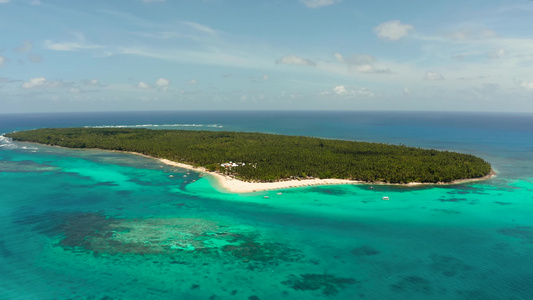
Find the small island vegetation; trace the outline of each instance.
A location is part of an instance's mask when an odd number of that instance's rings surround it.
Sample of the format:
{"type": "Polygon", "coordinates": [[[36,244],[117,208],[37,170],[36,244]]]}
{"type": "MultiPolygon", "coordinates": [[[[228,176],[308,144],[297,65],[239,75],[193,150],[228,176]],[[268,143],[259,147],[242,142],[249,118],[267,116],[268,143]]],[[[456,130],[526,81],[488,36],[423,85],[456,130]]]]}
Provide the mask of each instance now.
{"type": "Polygon", "coordinates": [[[315,138],[311,137],[239,132],[214,131],[165,130],[101,128],[50,128],[11,133],[6,136],[18,141],[24,141],[71,148],[88,148],[134,152],[158,158],[171,160],[231,176],[244,181],[269,182],[294,179],[325,178],[346,179],[360,181],[406,184],[415,182],[426,183],[447,183],[463,179],[481,178],[491,173],[491,165],[479,157],[468,154],[377,143],[315,138]]]}

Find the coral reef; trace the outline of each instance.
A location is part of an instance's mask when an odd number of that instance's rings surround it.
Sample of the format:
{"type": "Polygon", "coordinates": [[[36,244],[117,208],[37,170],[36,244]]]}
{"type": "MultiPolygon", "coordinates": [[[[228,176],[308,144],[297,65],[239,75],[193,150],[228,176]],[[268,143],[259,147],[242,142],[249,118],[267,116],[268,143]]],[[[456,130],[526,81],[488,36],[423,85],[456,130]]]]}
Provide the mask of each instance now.
{"type": "Polygon", "coordinates": [[[276,264],[280,261],[295,261],[302,258],[301,252],[288,246],[263,239],[258,233],[242,232],[227,225],[222,225],[210,220],[195,218],[164,218],[134,219],[120,219],[107,216],[97,213],[71,215],[60,227],[62,238],[59,244],[64,247],[75,250],[81,249],[98,254],[163,254],[176,257],[193,258],[212,258],[248,262],[255,262],[267,264],[276,264]]]}

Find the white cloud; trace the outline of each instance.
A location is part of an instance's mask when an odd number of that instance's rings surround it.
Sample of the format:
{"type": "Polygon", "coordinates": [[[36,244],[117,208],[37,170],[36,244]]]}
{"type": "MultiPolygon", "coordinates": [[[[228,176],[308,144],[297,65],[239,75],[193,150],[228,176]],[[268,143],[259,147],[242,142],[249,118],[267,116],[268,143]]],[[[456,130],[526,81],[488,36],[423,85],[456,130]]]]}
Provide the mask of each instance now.
{"type": "Polygon", "coordinates": [[[413,30],[414,28],[412,25],[404,24],[397,20],[392,20],[394,21],[390,21],[382,23],[376,27],[374,27],[374,31],[378,36],[379,38],[393,40],[398,40],[403,37],[408,36],[409,30],[413,30]]]}
{"type": "Polygon", "coordinates": [[[445,79],[443,75],[439,73],[435,72],[427,71],[423,79],[426,80],[443,80],[445,79]]]}
{"type": "Polygon", "coordinates": [[[270,79],[269,75],[265,74],[263,74],[262,78],[265,82],[266,81],[270,79]]]}
{"type": "Polygon", "coordinates": [[[519,86],[526,89],[526,90],[531,91],[533,92],[533,81],[528,82],[526,81],[522,81],[518,83],[519,86]]]}
{"type": "Polygon", "coordinates": [[[335,86],[332,90],[320,93],[320,95],[325,96],[331,95],[335,96],[344,97],[373,97],[375,96],[373,92],[372,92],[366,88],[347,88],[343,85],[337,85],[339,86],[335,86]]]}
{"type": "Polygon", "coordinates": [[[199,82],[195,79],[190,79],[192,80],[188,80],[186,83],[190,85],[195,85],[199,82]]]}
{"type": "Polygon", "coordinates": [[[444,36],[447,38],[456,41],[463,41],[482,40],[495,38],[499,37],[497,33],[491,30],[487,29],[475,29],[467,27],[468,28],[462,28],[455,31],[449,32],[444,36]]]}
{"type": "Polygon", "coordinates": [[[6,60],[6,58],[5,57],[0,55],[0,66],[3,66],[5,64],[6,60]]]}
{"type": "Polygon", "coordinates": [[[32,5],[39,5],[43,3],[39,0],[35,0],[30,3],[32,5]]]}
{"type": "Polygon", "coordinates": [[[90,49],[94,49],[103,48],[102,46],[88,43],[84,35],[80,33],[73,33],[74,37],[75,37],[75,41],[71,42],[54,42],[50,40],[45,40],[44,47],[47,49],[59,51],[73,51],[90,49]]]}
{"type": "Polygon", "coordinates": [[[155,84],[157,85],[155,86],[161,87],[165,87],[169,85],[170,83],[171,82],[167,79],[163,78],[158,78],[160,79],[157,79],[155,84]]]}
{"type": "Polygon", "coordinates": [[[197,30],[202,32],[211,34],[215,34],[216,32],[215,30],[205,25],[200,24],[195,22],[181,22],[197,30]]]}
{"type": "Polygon", "coordinates": [[[77,42],[53,42],[49,40],[44,41],[44,47],[47,49],[59,51],[72,51],[90,49],[94,49],[101,48],[101,46],[95,45],[89,45],[77,42]]]}
{"type": "Polygon", "coordinates": [[[277,60],[276,59],[276,64],[299,65],[300,66],[313,66],[317,65],[312,61],[295,55],[287,55],[277,60]]]}
{"type": "Polygon", "coordinates": [[[81,91],[81,89],[76,87],[72,87],[70,90],[71,93],[80,93],[81,91]]]}
{"type": "Polygon", "coordinates": [[[170,82],[168,79],[162,78],[160,78],[156,80],[155,85],[162,91],[167,91],[169,86],[170,82]]]}
{"type": "Polygon", "coordinates": [[[233,67],[255,69],[261,68],[266,69],[271,69],[273,65],[271,60],[267,59],[263,56],[251,55],[238,49],[229,48],[221,51],[198,51],[186,50],[179,48],[162,49],[161,47],[117,47],[111,54],[132,55],[158,59],[175,62],[182,62],[206,65],[229,66],[233,67]]]}
{"type": "Polygon", "coordinates": [[[300,0],[300,2],[304,4],[306,7],[311,8],[316,8],[333,5],[333,4],[341,2],[343,0],[300,0]]]}
{"type": "Polygon", "coordinates": [[[101,83],[98,79],[84,79],[79,82],[79,84],[85,87],[104,87],[105,85],[101,83]]]}
{"type": "Polygon", "coordinates": [[[337,53],[335,53],[334,56],[336,60],[340,63],[346,63],[343,56],[341,54],[337,53]]]}
{"type": "Polygon", "coordinates": [[[348,93],[345,87],[341,85],[342,86],[335,86],[332,91],[333,91],[334,94],[339,95],[346,95],[348,93]]]}
{"type": "Polygon", "coordinates": [[[488,58],[493,59],[498,59],[506,55],[507,53],[504,48],[500,48],[500,49],[488,52],[487,55],[488,58]]]}
{"type": "Polygon", "coordinates": [[[28,89],[36,88],[55,87],[59,85],[59,82],[49,81],[44,77],[38,77],[36,78],[31,78],[29,82],[24,82],[22,85],[23,88],[28,89]]]}
{"type": "Polygon", "coordinates": [[[32,45],[31,41],[24,41],[22,46],[15,48],[15,51],[19,53],[21,53],[29,51],[33,48],[33,43],[32,45]]]}
{"type": "Polygon", "coordinates": [[[348,65],[350,70],[365,73],[391,73],[390,69],[378,69],[372,64],[377,60],[373,56],[364,54],[358,55],[360,54],[355,54],[349,57],[345,58],[340,53],[335,53],[334,56],[337,61],[344,64],[348,65]]]}
{"type": "Polygon", "coordinates": [[[149,89],[150,87],[147,83],[143,82],[139,82],[136,86],[137,88],[144,89],[149,89]]]}
{"type": "Polygon", "coordinates": [[[359,88],[361,89],[353,90],[350,92],[355,96],[359,96],[374,97],[375,95],[375,94],[366,88],[359,88]]]}
{"type": "Polygon", "coordinates": [[[22,87],[27,89],[32,88],[44,86],[46,82],[46,78],[42,77],[37,77],[39,78],[33,78],[28,82],[24,82],[22,85],[22,87]]]}
{"type": "Polygon", "coordinates": [[[11,0],[0,0],[0,4],[5,3],[11,2],[9,1],[11,0]]]}

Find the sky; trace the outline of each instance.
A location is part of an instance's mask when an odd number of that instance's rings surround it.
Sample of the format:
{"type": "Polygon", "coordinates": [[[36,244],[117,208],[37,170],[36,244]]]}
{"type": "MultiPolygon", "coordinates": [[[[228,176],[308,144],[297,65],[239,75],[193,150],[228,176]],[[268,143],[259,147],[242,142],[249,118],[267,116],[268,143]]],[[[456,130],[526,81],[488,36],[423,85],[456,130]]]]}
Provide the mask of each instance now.
{"type": "Polygon", "coordinates": [[[208,110],[339,110],[533,112],[533,0],[466,0],[462,1],[392,0],[361,1],[353,0],[99,0],[84,1],[63,0],[0,0],[0,113],[115,111],[208,110]]]}

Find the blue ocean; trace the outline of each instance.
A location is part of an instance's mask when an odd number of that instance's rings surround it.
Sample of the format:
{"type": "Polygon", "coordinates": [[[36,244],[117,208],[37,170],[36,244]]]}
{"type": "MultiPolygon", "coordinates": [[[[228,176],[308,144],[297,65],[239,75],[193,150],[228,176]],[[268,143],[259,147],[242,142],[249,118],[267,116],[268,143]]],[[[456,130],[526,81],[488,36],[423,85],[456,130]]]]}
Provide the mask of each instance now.
{"type": "Polygon", "coordinates": [[[474,154],[491,163],[497,175],[489,180],[450,185],[408,187],[379,185],[327,185],[239,194],[224,192],[210,176],[165,165],[154,159],[124,153],[94,150],[77,150],[14,142],[0,136],[0,299],[370,299],[533,299],[533,114],[409,112],[226,111],[210,112],[188,111],[184,112],[145,112],[0,115],[0,133],[47,127],[135,127],[157,129],[211,130],[261,132],[397,144],[474,154]]]}

